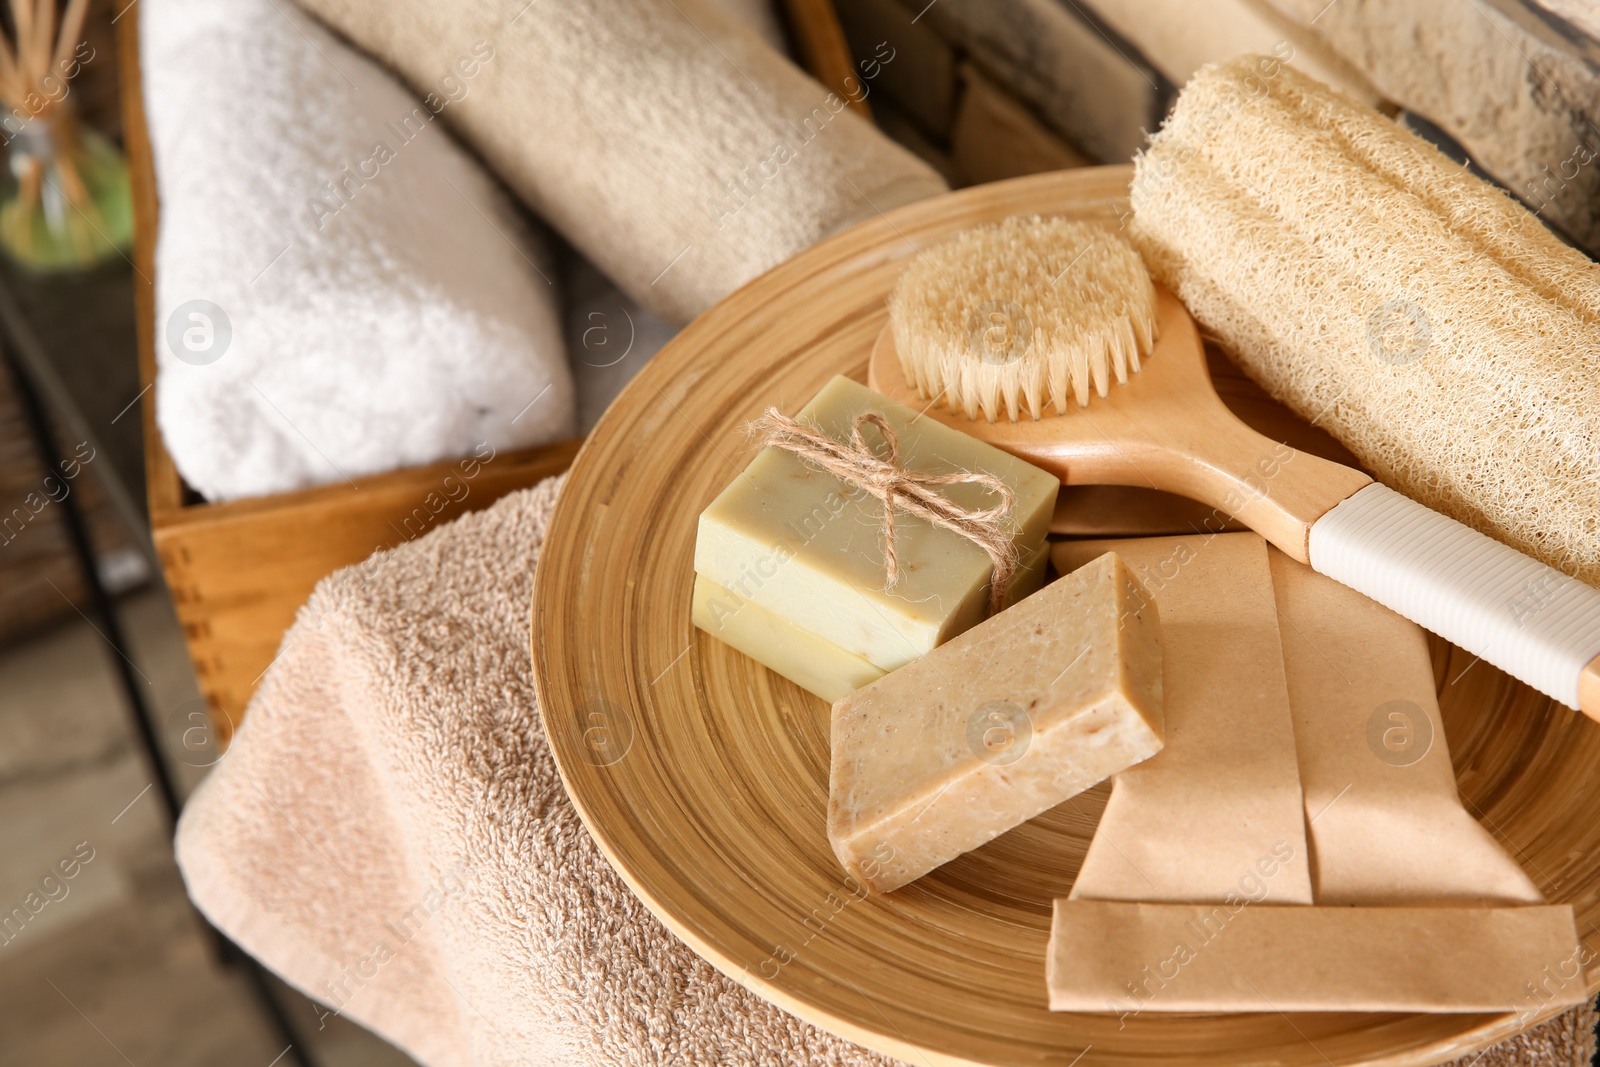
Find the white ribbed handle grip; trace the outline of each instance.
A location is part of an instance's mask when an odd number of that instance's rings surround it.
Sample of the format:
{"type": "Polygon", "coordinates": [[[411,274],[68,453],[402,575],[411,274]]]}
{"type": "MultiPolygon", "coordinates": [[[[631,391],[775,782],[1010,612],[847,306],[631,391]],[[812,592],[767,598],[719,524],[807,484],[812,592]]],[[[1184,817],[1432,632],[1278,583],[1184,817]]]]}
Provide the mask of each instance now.
{"type": "Polygon", "coordinates": [[[1308,551],[1312,568],[1340,581],[1570,707],[1579,708],[1579,681],[1585,667],[1600,651],[1600,592],[1375,482],[1333,507],[1310,528],[1308,551]]]}

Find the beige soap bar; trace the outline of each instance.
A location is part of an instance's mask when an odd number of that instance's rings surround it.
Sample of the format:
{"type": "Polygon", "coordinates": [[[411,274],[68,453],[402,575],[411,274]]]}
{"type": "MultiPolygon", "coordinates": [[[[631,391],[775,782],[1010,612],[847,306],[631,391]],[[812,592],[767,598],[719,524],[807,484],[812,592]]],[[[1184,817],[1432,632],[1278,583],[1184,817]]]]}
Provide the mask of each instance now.
{"type": "Polygon", "coordinates": [[[1302,1011],[1422,1012],[1515,1011],[1533,1013],[1550,1004],[1577,1004],[1589,999],[1582,971],[1592,956],[1579,945],[1571,906],[1485,907],[1305,907],[1258,904],[1151,904],[1057,899],[1046,961],[1051,1010],[1114,1013],[1126,1020],[1143,1012],[1302,1011]]]}
{"type": "Polygon", "coordinates": [[[1119,775],[1070,896],[1131,901],[1229,901],[1261,892],[1274,903],[1310,904],[1313,900],[1304,808],[1267,543],[1253,532],[1206,536],[1065,542],[1052,550],[1057,570],[1064,573],[1114,548],[1160,607],[1165,679],[1166,746],[1158,757],[1119,775]]]}
{"type": "Polygon", "coordinates": [[[1162,743],[1162,654],[1157,610],[1117,556],[1109,553],[910,664],[834,704],[827,832],[843,867],[877,892],[892,891],[1158,751],[1162,743]]]}
{"type": "MultiPolygon", "coordinates": [[[[888,671],[809,632],[753,602],[741,598],[701,575],[695,577],[692,611],[694,625],[831,704],[851,692],[883,677],[888,671]]],[[[1048,545],[1041,545],[1020,569],[1009,590],[1007,606],[1039,590],[1049,566],[1048,545]]]]}
{"type": "MultiPolygon", "coordinates": [[[[989,556],[973,542],[901,511],[895,517],[900,576],[894,591],[885,590],[882,502],[782,450],[768,446],[700,515],[694,558],[694,571],[720,586],[815,635],[888,671],[910,662],[984,618],[992,566],[989,556]]],[[[974,470],[999,477],[1015,492],[1014,541],[1024,556],[1045,541],[1059,483],[1055,476],[890,400],[849,379],[837,376],[795,416],[839,441],[849,441],[854,417],[869,410],[883,413],[898,437],[900,466],[929,476],[974,470]]],[[[995,494],[976,484],[955,484],[936,489],[962,507],[980,510],[994,506],[995,494]]],[[[866,440],[880,451],[883,443],[876,428],[865,429],[866,440]]]]}

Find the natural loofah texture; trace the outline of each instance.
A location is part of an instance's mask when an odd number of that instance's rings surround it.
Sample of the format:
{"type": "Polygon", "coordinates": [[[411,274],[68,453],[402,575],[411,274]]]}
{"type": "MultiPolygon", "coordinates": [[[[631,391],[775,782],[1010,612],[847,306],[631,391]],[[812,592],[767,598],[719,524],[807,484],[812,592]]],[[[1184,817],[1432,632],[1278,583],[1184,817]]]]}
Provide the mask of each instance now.
{"type": "Polygon", "coordinates": [[[927,400],[944,396],[948,407],[973,419],[1017,421],[1020,412],[1038,420],[1049,403],[1060,414],[1088,404],[1090,387],[1105,398],[1112,376],[1122,385],[1150,351],[1156,331],[1154,286],[1139,256],[1123,239],[1099,226],[1070,220],[1014,217],[997,224],[973,228],[921,254],[902,275],[889,301],[894,342],[906,377],[927,400]]]}
{"type": "Polygon", "coordinates": [[[1187,84],[1169,121],[1135,163],[1133,238],[1158,282],[1172,289],[1257,381],[1302,416],[1326,428],[1391,487],[1592,585],[1600,582],[1600,266],[1554,239],[1527,210],[1395,124],[1272,59],[1245,57],[1203,71],[1187,84]]]}

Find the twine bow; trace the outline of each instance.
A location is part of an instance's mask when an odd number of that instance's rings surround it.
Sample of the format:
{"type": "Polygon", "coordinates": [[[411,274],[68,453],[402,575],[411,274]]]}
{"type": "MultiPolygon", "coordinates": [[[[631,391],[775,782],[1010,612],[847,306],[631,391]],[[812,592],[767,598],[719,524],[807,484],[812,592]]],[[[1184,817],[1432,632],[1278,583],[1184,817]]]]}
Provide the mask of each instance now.
{"type": "Polygon", "coordinates": [[[1010,487],[994,475],[963,471],[941,475],[921,474],[899,466],[897,437],[886,418],[879,412],[866,412],[855,417],[848,446],[771,408],[752,427],[764,433],[764,444],[779,447],[864,490],[884,503],[884,548],[887,588],[893,589],[898,579],[898,561],[894,533],[896,508],[971,540],[988,554],[993,563],[988,611],[992,615],[1001,609],[1018,566],[1018,555],[1006,522],[1016,500],[1010,487]],[[964,509],[933,488],[964,483],[979,484],[999,496],[999,503],[987,509],[964,509]],[[885,442],[887,455],[879,457],[866,442],[862,430],[867,423],[877,427],[885,442]]]}

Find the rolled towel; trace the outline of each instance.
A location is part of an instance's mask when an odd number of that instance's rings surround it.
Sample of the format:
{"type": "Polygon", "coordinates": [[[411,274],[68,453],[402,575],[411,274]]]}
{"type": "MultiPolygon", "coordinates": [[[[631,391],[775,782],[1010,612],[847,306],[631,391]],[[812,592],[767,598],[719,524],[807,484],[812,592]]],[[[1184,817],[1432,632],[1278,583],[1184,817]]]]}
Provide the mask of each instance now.
{"type": "MultiPolygon", "coordinates": [[[[1303,417],[1329,430],[1387,485],[1570,575],[1600,585],[1600,267],[1554,238],[1525,208],[1382,115],[1267,57],[1245,57],[1203,70],[1188,83],[1168,121],[1136,164],[1132,233],[1155,277],[1175,292],[1256,380],[1303,417]]],[[[1552,589],[1527,589],[1527,610],[1539,608],[1552,589]]]]}
{"type": "Polygon", "coordinates": [[[162,211],[156,256],[157,417],[166,444],[183,479],[209,499],[228,499],[280,492],[470,453],[476,446],[525,447],[571,435],[574,403],[551,273],[513,203],[401,85],[292,5],[265,0],[147,0],[140,8],[145,97],[162,211]]]}
{"type": "MultiPolygon", "coordinates": [[[[684,323],[720,298],[820,238],[853,222],[945,189],[935,172],[849,110],[847,100],[810,79],[710,0],[609,0],[537,5],[490,0],[303,0],[304,5],[405,76],[419,91],[440,98],[456,97],[445,117],[518,194],[636,300],[671,322],[684,323]]],[[[865,66],[863,78],[895,59],[891,48],[865,66]]],[[[868,93],[871,80],[862,80],[853,91],[868,93]]]]}
{"type": "MultiPolygon", "coordinates": [[[[623,292],[580,254],[561,266],[567,299],[565,317],[567,347],[575,386],[578,433],[586,435],[629,380],[676,334],[676,329],[623,292]]],[[[753,30],[777,51],[786,47],[772,4],[766,0],[711,0],[721,10],[753,30]]]]}

